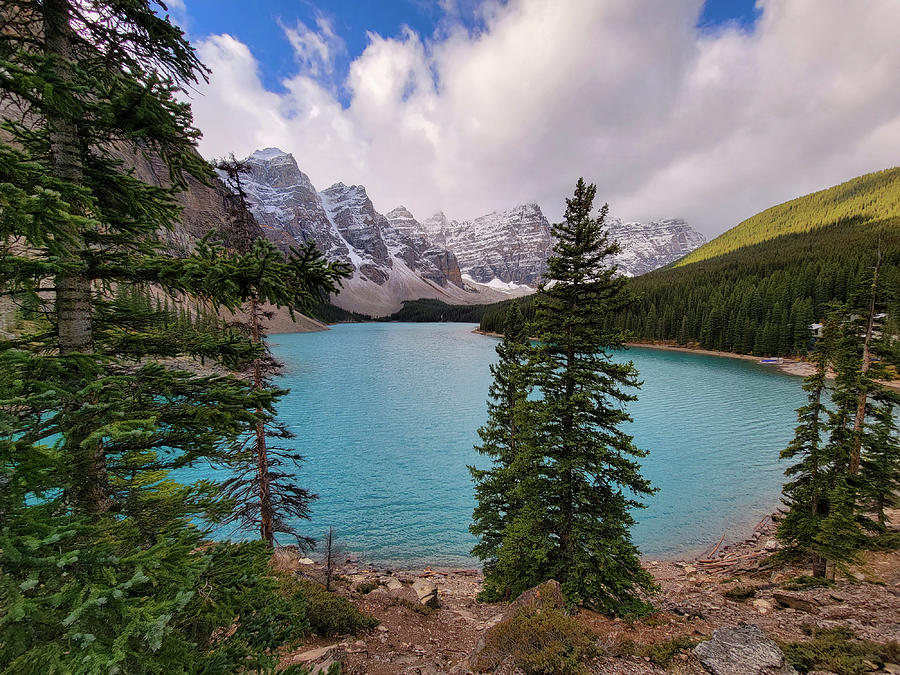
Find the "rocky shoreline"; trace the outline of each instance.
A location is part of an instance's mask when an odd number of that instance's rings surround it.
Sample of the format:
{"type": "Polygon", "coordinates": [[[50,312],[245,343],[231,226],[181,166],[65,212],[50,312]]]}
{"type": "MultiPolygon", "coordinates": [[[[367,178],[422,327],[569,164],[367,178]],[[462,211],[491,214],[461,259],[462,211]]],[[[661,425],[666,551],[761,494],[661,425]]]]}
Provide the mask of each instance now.
{"type": "MultiPolygon", "coordinates": [[[[756,625],[767,639],[786,642],[808,640],[810,628],[846,627],[858,638],[885,644],[900,635],[900,552],[869,552],[847,578],[839,577],[832,586],[805,588],[797,583],[810,571],[772,560],[778,548],[772,517],[764,518],[749,536],[727,545],[725,536],[699,557],[682,560],[646,560],[644,564],[661,588],[652,601],[658,611],[644,620],[628,621],[582,610],[575,617],[595,634],[604,655],[595,657],[588,670],[592,673],[624,674],[675,672],[700,675],[708,672],[693,649],[678,649],[665,669],[633,646],[692,644],[709,639],[716,630],[756,625]]],[[[327,640],[312,640],[284,656],[282,665],[301,663],[322,668],[339,661],[344,673],[375,675],[468,674],[472,655],[490,629],[503,620],[507,605],[476,602],[483,580],[479,569],[424,569],[397,571],[368,568],[351,558],[340,566],[337,590],[381,622],[370,634],[327,640]]],[[[284,550],[279,555],[279,566],[301,576],[322,580],[322,566],[284,550]]],[[[892,523],[900,525],[900,512],[893,512],[892,523]]],[[[875,668],[872,672],[900,673],[896,670],[875,668]]]]}

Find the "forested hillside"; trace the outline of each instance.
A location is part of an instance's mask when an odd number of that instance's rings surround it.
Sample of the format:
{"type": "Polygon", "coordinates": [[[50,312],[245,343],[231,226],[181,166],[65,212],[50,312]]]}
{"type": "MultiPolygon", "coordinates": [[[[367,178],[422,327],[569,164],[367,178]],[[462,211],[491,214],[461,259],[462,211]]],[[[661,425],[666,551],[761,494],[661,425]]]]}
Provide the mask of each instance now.
{"type": "MultiPolygon", "coordinates": [[[[879,246],[882,253],[879,284],[880,308],[888,313],[889,329],[896,332],[900,291],[900,168],[860,177],[837,187],[810,195],[760,213],[687,257],[702,256],[699,260],[666,268],[632,279],[630,288],[637,301],[626,311],[608,319],[608,326],[630,330],[636,339],[694,344],[706,349],[763,355],[787,355],[805,353],[810,343],[809,325],[822,320],[828,302],[859,302],[868,292],[879,246]],[[712,244],[731,251],[711,256],[707,255],[712,244]]],[[[497,330],[502,314],[494,311],[482,318],[482,330],[497,330]]],[[[527,317],[529,308],[526,302],[522,308],[527,317]]]]}
{"type": "Polygon", "coordinates": [[[731,252],[743,247],[760,243],[782,235],[801,233],[838,224],[865,223],[879,221],[900,215],[900,166],[887,170],[866,174],[836,186],[803,196],[765,210],[745,220],[676,262],[672,266],[684,266],[731,252]]]}

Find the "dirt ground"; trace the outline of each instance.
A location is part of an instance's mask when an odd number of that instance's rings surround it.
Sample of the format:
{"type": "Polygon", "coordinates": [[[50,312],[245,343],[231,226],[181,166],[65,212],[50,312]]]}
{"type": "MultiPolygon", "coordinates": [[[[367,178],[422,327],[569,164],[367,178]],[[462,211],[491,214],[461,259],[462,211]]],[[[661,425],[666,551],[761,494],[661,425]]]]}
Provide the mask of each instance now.
{"type": "MultiPolygon", "coordinates": [[[[576,617],[596,633],[600,646],[610,654],[616,654],[625,640],[647,645],[682,636],[701,641],[719,627],[733,627],[743,622],[756,624],[772,639],[805,640],[804,627],[848,626],[858,637],[883,642],[900,639],[900,552],[868,553],[848,578],[838,578],[834,586],[802,591],[785,590],[784,584],[809,570],[776,565],[770,559],[776,548],[772,519],[764,519],[746,540],[725,548],[711,545],[706,555],[693,560],[644,560],[661,587],[653,602],[658,611],[646,619],[632,622],[609,618],[583,609],[576,617]],[[743,600],[730,600],[723,593],[738,586],[753,587],[756,595],[743,600]]],[[[344,673],[364,675],[427,675],[467,673],[468,657],[485,631],[500,620],[505,606],[475,601],[483,580],[478,570],[417,570],[398,572],[367,569],[352,561],[342,565],[339,591],[381,622],[370,634],[327,640],[315,639],[285,655],[282,664],[301,663],[323,667],[340,660],[344,673]],[[435,584],[441,608],[430,611],[417,608],[410,586],[417,579],[435,584]],[[358,586],[378,588],[364,594],[355,590],[358,586]]],[[[618,675],[667,672],[700,675],[706,673],[693,653],[686,650],[676,655],[666,672],[641,656],[599,657],[591,664],[591,672],[618,675]]],[[[299,573],[314,578],[322,573],[316,565],[293,564],[299,573]]],[[[893,523],[900,524],[900,513],[894,513],[893,523]]]]}

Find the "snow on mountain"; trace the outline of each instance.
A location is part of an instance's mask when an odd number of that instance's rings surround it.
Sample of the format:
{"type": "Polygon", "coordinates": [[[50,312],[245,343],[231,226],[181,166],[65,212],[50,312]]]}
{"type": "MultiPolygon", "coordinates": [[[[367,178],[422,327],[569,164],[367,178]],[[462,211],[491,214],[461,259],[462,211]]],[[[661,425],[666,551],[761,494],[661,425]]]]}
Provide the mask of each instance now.
{"type": "Polygon", "coordinates": [[[425,220],[422,224],[428,237],[438,245],[445,246],[456,254],[462,271],[479,283],[486,284],[493,279],[506,283],[536,286],[546,269],[546,261],[552,249],[550,226],[537,204],[525,204],[505,211],[492,213],[467,221],[449,220],[442,211],[425,220]]]}
{"type": "MultiPolygon", "coordinates": [[[[553,246],[550,224],[537,204],[527,204],[464,221],[450,220],[442,211],[420,222],[402,205],[383,215],[376,211],[363,186],[338,183],[320,192],[299,168],[293,156],[274,147],[256,151],[246,159],[250,172],[242,177],[252,211],[269,238],[284,248],[296,242],[314,241],[328,259],[344,261],[353,267],[353,277],[332,301],[346,309],[374,315],[388,314],[399,309],[403,300],[437,298],[450,303],[485,303],[533,291],[543,275],[553,246]]],[[[672,219],[640,223],[611,218],[607,221],[612,235],[624,248],[617,261],[625,274],[638,275],[674,261],[703,243],[705,239],[682,220],[672,219]]]]}
{"type": "Polygon", "coordinates": [[[624,222],[618,218],[607,218],[607,225],[611,238],[620,244],[622,251],[617,257],[617,264],[627,276],[637,276],[672,263],[706,242],[702,234],[695,231],[683,219],[664,219],[645,223],[635,222],[624,222]]]}
{"type": "MultiPolygon", "coordinates": [[[[457,255],[464,278],[498,289],[505,284],[536,286],[546,269],[546,260],[552,253],[553,242],[550,226],[537,204],[528,204],[498,213],[492,213],[470,221],[451,221],[442,211],[425,220],[421,226],[432,241],[451,250],[457,255]]],[[[673,262],[704,243],[704,238],[681,219],[665,219],[646,223],[625,222],[617,218],[608,218],[607,222],[612,238],[620,243],[623,249],[615,261],[625,275],[634,276],[645,273],[673,262]]],[[[414,227],[405,216],[394,225],[403,222],[408,227],[414,227]]]]}
{"type": "Polygon", "coordinates": [[[315,189],[308,176],[300,170],[293,156],[274,147],[253,152],[246,160],[249,170],[242,180],[252,212],[272,241],[284,247],[297,242],[314,241],[329,260],[340,260],[353,266],[353,277],[344,282],[342,291],[331,299],[334,303],[346,309],[376,316],[389,314],[399,309],[404,299],[435,298],[454,304],[489,303],[507,297],[506,293],[463,283],[455,254],[408,228],[396,227],[383,215],[376,211],[363,186],[338,183],[320,192],[315,189]]]}

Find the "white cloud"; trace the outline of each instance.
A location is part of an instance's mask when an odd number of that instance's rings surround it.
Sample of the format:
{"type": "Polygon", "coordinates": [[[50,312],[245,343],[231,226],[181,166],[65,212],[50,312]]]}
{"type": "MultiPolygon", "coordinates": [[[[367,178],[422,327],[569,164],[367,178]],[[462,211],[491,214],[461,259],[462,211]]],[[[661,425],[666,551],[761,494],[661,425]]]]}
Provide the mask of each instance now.
{"type": "Polygon", "coordinates": [[[897,164],[900,145],[900,50],[895,48],[900,5],[896,0],[758,0],[763,14],[752,34],[730,25],[710,34],[694,28],[703,0],[566,0],[511,0],[506,6],[492,1],[480,5],[485,28],[473,34],[454,23],[430,40],[407,29],[394,38],[370,34],[367,49],[352,62],[346,82],[340,83],[350,100],[345,108],[322,75],[330,72],[341,43],[328,23],[285,29],[297,53],[298,71],[284,80],[285,92],[273,94],[261,85],[256,61],[247,47],[226,34],[199,41],[200,56],[213,70],[212,82],[193,100],[196,122],[205,134],[200,150],[206,155],[247,154],[255,148],[274,145],[291,152],[320,189],[338,180],[365,184],[378,209],[385,211],[403,202],[421,219],[438,209],[465,218],[530,200],[538,201],[551,218],[559,218],[578,175],[594,182],[614,213],[627,218],[683,216],[707,234],[718,233],[764,207],[866,172],[897,164]]]}
{"type": "Polygon", "coordinates": [[[333,74],[335,57],[346,51],[346,46],[343,40],[335,34],[330,20],[322,14],[316,17],[316,26],[318,30],[314,30],[306,26],[303,22],[298,20],[294,27],[281,26],[295,53],[295,57],[301,72],[315,78],[333,74]]]}

